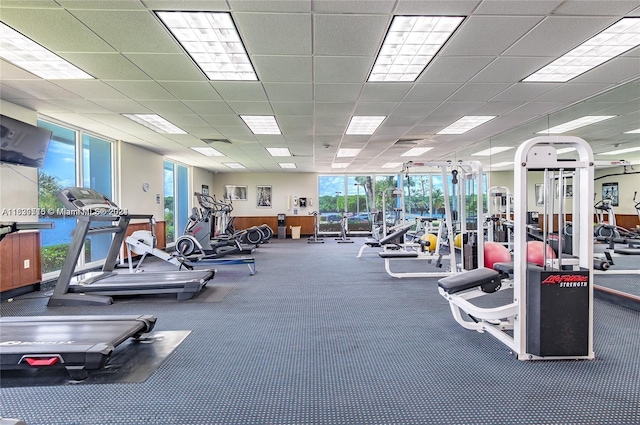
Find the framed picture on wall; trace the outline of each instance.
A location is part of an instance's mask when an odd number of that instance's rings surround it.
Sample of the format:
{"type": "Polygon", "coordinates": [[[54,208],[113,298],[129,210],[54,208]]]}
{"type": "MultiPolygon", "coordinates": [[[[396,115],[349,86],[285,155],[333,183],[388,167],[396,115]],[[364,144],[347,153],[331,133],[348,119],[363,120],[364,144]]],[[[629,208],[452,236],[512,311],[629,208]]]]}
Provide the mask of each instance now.
{"type": "Polygon", "coordinates": [[[209,186],[207,185],[202,185],[201,192],[204,195],[209,195],[209,186]]]}
{"type": "Polygon", "coordinates": [[[542,184],[535,184],[535,192],[536,206],[540,206],[544,205],[544,185],[542,184]]]}
{"type": "Polygon", "coordinates": [[[257,188],[257,205],[256,203],[257,208],[272,208],[272,187],[270,186],[258,185],[257,188]]]}
{"type": "Polygon", "coordinates": [[[611,206],[618,206],[619,198],[618,185],[617,181],[613,183],[602,183],[602,200],[608,199],[612,200],[611,201],[611,206]]]}
{"type": "Polygon", "coordinates": [[[225,189],[224,194],[224,199],[229,199],[233,201],[237,200],[242,201],[247,201],[247,192],[248,186],[225,185],[224,188],[225,189]]]}

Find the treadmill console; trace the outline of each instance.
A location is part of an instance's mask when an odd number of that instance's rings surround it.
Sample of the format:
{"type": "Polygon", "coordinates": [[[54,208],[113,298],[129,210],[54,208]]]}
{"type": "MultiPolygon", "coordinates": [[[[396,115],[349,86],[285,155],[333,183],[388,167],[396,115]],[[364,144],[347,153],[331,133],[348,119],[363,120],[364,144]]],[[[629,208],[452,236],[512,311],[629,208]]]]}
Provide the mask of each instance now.
{"type": "Polygon", "coordinates": [[[119,209],[117,205],[110,200],[104,195],[90,188],[70,187],[59,192],[57,196],[62,203],[64,207],[70,210],[75,210],[99,212],[105,212],[116,211],[119,209]]]}

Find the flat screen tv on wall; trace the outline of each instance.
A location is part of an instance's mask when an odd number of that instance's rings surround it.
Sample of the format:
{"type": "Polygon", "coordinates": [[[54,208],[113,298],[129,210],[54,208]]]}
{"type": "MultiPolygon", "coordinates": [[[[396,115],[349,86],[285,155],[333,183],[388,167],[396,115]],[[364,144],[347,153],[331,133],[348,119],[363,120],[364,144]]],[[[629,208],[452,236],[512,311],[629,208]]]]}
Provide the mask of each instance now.
{"type": "Polygon", "coordinates": [[[0,114],[0,162],[39,168],[43,166],[49,143],[52,136],[52,132],[48,130],[29,124],[14,119],[0,114]]]}

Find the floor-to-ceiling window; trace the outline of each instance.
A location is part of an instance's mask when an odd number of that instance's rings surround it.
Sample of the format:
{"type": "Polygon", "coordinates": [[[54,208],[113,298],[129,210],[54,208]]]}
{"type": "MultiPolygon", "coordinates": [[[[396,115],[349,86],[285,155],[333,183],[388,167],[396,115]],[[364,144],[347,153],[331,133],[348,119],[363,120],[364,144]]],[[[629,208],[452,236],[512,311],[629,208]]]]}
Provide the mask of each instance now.
{"type": "MultiPolygon", "coordinates": [[[[84,133],[82,130],[44,120],[38,120],[38,126],[52,131],[52,137],[48,150],[45,163],[38,173],[39,206],[46,214],[42,221],[53,221],[55,228],[42,232],[42,265],[43,273],[53,273],[59,270],[64,262],[76,223],[76,218],[65,216],[62,205],[57,198],[57,193],[67,187],[81,186],[96,189],[109,197],[113,196],[112,154],[113,144],[109,141],[84,133]]],[[[79,260],[79,266],[104,259],[111,241],[111,235],[92,235],[88,237],[79,260]]]]}
{"type": "Polygon", "coordinates": [[[164,197],[165,201],[164,210],[164,217],[166,228],[166,244],[175,243],[176,239],[182,234],[187,224],[189,215],[189,181],[188,167],[172,161],[165,160],[163,168],[164,170],[164,197]]]}

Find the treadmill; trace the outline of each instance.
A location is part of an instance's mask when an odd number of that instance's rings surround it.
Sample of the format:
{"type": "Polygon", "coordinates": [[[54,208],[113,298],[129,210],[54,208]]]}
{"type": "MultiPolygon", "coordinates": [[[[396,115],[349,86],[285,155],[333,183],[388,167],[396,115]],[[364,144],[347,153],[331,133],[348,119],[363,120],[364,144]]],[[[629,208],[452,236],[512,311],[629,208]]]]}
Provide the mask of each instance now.
{"type": "Polygon", "coordinates": [[[88,378],[88,370],[100,369],[106,366],[116,347],[130,338],[139,339],[142,335],[151,331],[155,325],[156,317],[148,315],[99,315],[95,316],[54,316],[8,317],[0,318],[0,370],[40,368],[65,368],[73,380],[82,380],[88,378]]]}
{"type": "Polygon", "coordinates": [[[51,297],[48,302],[47,306],[104,305],[113,304],[113,296],[125,296],[175,293],[178,300],[187,300],[198,294],[215,274],[215,269],[130,273],[115,273],[118,255],[131,219],[152,219],[152,215],[127,214],[104,195],[90,188],[70,187],[58,192],[58,198],[71,215],[75,215],[77,223],[67,255],[51,297]],[[96,274],[90,274],[72,279],[87,235],[110,233],[114,235],[106,258],[101,271],[96,274]]]}
{"type": "MultiPolygon", "coordinates": [[[[156,322],[156,317],[149,315],[112,315],[108,316],[52,316],[6,317],[0,318],[0,370],[8,370],[38,368],[65,368],[72,379],[81,380],[88,377],[88,370],[103,368],[118,345],[132,337],[137,339],[152,330],[156,322]]],[[[0,241],[7,235],[20,230],[53,228],[53,223],[48,222],[24,223],[0,223],[0,241]]]]}

